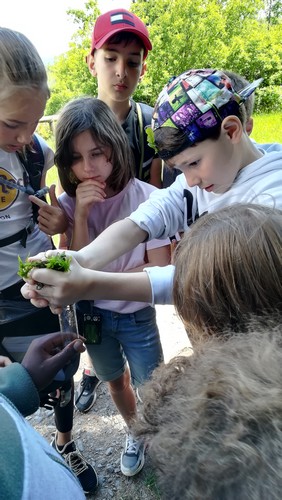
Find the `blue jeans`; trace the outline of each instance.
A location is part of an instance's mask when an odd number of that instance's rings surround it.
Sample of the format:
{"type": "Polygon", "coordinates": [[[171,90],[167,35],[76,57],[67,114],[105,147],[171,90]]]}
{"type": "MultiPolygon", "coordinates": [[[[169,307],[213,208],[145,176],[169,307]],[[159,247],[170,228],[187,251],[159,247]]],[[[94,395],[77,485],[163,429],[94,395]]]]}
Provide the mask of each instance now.
{"type": "MultiPolygon", "coordinates": [[[[158,328],[156,321],[156,313],[155,309],[149,306],[142,309],[134,313],[123,314],[102,309],[95,307],[91,307],[91,314],[101,314],[101,327],[102,337],[101,344],[87,345],[87,350],[92,360],[97,375],[100,380],[107,381],[115,380],[123,374],[125,370],[127,361],[130,368],[132,383],[136,387],[148,379],[152,372],[163,359],[163,355],[158,328]]],[[[81,314],[84,309],[84,301],[77,304],[81,314]]]]}

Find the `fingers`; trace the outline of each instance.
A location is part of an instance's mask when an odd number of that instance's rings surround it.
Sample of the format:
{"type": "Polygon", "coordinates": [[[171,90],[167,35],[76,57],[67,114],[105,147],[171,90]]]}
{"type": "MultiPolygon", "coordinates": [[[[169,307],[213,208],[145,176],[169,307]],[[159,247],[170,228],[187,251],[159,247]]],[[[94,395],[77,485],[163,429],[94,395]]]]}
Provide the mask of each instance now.
{"type": "Polygon", "coordinates": [[[50,201],[52,206],[55,207],[59,207],[59,205],[57,197],[55,192],[56,188],[56,187],[53,183],[50,187],[49,192],[50,201]]]}
{"type": "Polygon", "coordinates": [[[77,338],[75,333],[68,333],[57,332],[48,335],[44,335],[34,340],[29,347],[22,361],[22,364],[29,373],[38,389],[40,389],[47,386],[56,374],[58,372],[77,354],[85,351],[85,347],[83,343],[84,338],[77,338]]]}
{"type": "Polygon", "coordinates": [[[33,195],[30,195],[29,198],[30,201],[36,205],[41,208],[41,207],[45,207],[47,206],[48,208],[48,203],[41,199],[33,195]]]}
{"type": "Polygon", "coordinates": [[[52,313],[55,314],[61,314],[61,313],[63,309],[61,306],[55,306],[54,304],[54,306],[50,304],[49,306],[52,313]]]}

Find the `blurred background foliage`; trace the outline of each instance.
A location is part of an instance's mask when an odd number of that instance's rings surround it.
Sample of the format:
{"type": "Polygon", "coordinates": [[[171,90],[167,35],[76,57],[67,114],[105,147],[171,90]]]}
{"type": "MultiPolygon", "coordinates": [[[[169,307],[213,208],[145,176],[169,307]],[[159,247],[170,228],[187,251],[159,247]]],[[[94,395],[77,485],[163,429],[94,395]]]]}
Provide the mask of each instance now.
{"type": "MultiPolygon", "coordinates": [[[[281,42],[282,24],[282,0],[216,0],[143,0],[134,0],[130,7],[148,26],[153,48],[147,59],[147,71],[134,96],[135,100],[153,105],[160,91],[172,75],[176,75],[190,68],[213,67],[220,69],[227,69],[237,72],[249,80],[264,77],[262,85],[256,92],[255,113],[282,111],[282,46],[281,42]]],[[[91,77],[86,62],[86,57],[89,52],[92,29],[96,18],[100,13],[96,0],[85,1],[84,10],[69,10],[68,14],[78,26],[67,52],[58,56],[48,68],[51,97],[48,102],[45,115],[56,114],[65,103],[71,99],[83,95],[96,95],[97,87],[95,78],[91,77]]]]}

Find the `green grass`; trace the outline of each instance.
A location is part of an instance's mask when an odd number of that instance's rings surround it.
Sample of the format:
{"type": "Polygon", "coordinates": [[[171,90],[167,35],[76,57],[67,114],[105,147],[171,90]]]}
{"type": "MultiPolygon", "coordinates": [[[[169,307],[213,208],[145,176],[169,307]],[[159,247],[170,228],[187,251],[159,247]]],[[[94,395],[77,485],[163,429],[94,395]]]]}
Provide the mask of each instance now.
{"type": "Polygon", "coordinates": [[[281,125],[282,121],[282,112],[280,113],[272,113],[266,114],[254,115],[254,128],[251,136],[256,142],[261,143],[273,143],[275,142],[282,143],[282,129],[281,125]]]}

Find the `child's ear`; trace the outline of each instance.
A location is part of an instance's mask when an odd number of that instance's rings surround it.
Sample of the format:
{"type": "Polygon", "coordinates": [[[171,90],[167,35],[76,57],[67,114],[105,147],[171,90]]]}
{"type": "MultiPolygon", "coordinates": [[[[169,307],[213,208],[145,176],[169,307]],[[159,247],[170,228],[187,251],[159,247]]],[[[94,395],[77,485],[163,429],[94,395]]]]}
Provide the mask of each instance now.
{"type": "Polygon", "coordinates": [[[253,128],[253,118],[251,117],[247,120],[246,127],[246,131],[249,136],[251,135],[253,128]]]}
{"type": "Polygon", "coordinates": [[[143,78],[147,69],[147,66],[146,61],[143,61],[141,71],[139,78],[139,81],[140,83],[143,78]]]}
{"type": "Polygon", "coordinates": [[[87,64],[90,72],[92,76],[96,77],[97,75],[97,73],[95,67],[95,60],[94,55],[89,54],[87,58],[87,64]]]}
{"type": "Polygon", "coordinates": [[[234,144],[239,142],[242,136],[243,132],[243,127],[241,122],[239,118],[234,115],[233,115],[226,117],[222,122],[221,128],[222,132],[228,135],[228,136],[234,144]]]}

